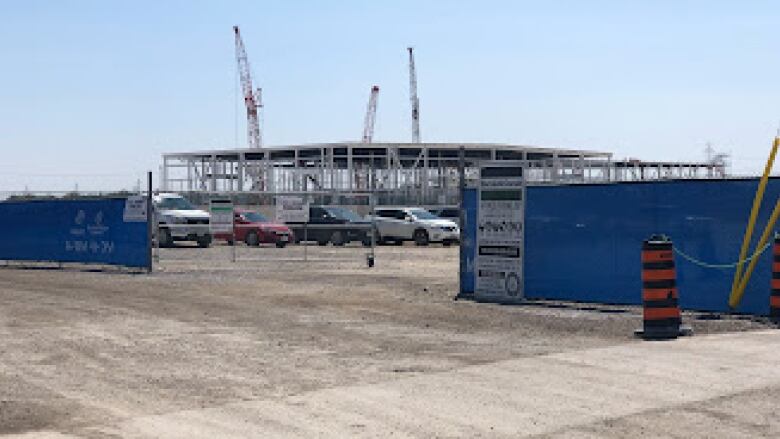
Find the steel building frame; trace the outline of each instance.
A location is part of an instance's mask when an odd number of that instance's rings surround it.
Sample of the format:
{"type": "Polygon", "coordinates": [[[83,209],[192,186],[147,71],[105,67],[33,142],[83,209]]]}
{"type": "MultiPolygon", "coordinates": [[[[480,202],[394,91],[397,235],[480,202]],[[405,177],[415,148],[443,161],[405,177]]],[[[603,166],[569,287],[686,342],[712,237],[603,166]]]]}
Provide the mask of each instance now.
{"type": "Polygon", "coordinates": [[[261,149],[236,149],[173,153],[163,154],[160,190],[184,192],[327,192],[338,194],[373,192],[393,200],[412,200],[419,204],[447,204],[457,200],[458,170],[461,148],[463,152],[467,178],[474,178],[479,163],[488,160],[524,160],[532,165],[528,176],[530,184],[586,183],[687,178],[723,178],[725,171],[711,164],[667,162],[613,161],[611,153],[593,151],[482,143],[357,143],[345,142],[268,147],[261,149]]]}

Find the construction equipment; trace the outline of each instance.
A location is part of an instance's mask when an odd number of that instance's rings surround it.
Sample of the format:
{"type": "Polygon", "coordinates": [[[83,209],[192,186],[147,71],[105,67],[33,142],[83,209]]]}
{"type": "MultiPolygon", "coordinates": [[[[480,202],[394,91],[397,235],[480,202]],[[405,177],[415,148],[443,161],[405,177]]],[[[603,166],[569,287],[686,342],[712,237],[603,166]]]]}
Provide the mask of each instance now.
{"type": "Polygon", "coordinates": [[[235,37],[236,57],[240,76],[241,84],[247,116],[247,124],[248,142],[249,148],[258,149],[262,147],[262,140],[258,115],[258,110],[261,106],[261,92],[259,87],[256,94],[253,88],[251,74],[248,59],[238,25],[233,27],[235,37]]]}
{"type": "MultiPolygon", "coordinates": [[[[253,87],[250,68],[246,51],[238,26],[233,27],[235,37],[236,57],[247,116],[247,133],[248,147],[251,149],[262,149],[262,140],[260,120],[260,111],[263,107],[262,100],[262,90],[259,86],[255,91],[253,87]]],[[[252,182],[252,190],[267,190],[266,177],[268,174],[268,159],[265,155],[260,169],[256,166],[249,167],[247,171],[252,182]]]]}
{"type": "Polygon", "coordinates": [[[417,93],[417,82],[415,65],[413,51],[413,47],[408,47],[409,58],[410,92],[411,111],[412,121],[412,143],[420,143],[421,141],[420,137],[419,118],[419,101],[417,93]]]}
{"type": "Polygon", "coordinates": [[[379,87],[375,85],[371,89],[370,96],[365,117],[362,139],[362,143],[372,143],[373,138],[377,107],[377,103],[379,91],[379,87]]]}

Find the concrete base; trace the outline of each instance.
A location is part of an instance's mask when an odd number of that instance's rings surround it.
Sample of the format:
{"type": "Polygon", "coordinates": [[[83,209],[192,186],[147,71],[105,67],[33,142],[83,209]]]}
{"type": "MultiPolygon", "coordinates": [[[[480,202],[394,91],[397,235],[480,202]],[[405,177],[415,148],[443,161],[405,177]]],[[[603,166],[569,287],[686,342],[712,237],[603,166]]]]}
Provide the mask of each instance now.
{"type": "Polygon", "coordinates": [[[687,325],[680,325],[679,328],[670,330],[661,328],[650,331],[646,331],[643,329],[638,329],[634,331],[634,336],[648,340],[668,340],[683,336],[693,336],[693,329],[687,325]]]}

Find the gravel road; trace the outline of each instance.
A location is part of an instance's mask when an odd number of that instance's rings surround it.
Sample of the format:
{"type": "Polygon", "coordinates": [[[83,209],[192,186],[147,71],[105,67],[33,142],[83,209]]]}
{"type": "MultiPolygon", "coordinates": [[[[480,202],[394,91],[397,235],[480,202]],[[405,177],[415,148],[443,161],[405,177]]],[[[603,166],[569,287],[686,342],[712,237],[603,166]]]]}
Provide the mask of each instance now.
{"type": "MultiPolygon", "coordinates": [[[[0,434],[21,434],[48,431],[84,437],[109,437],[112,426],[134,418],[255,400],[277,400],[318,390],[383,382],[513,359],[636,342],[631,332],[642,324],[639,308],[539,301],[519,306],[505,306],[454,300],[457,288],[457,247],[378,247],[376,268],[366,268],[364,248],[309,247],[303,263],[303,248],[236,248],[237,262],[231,262],[232,248],[220,245],[210,249],[180,248],[161,250],[157,270],[153,275],[87,270],[82,268],[46,269],[0,268],[0,434]]],[[[765,329],[767,324],[747,319],[698,320],[696,313],[685,315],[698,334],[765,329]]],[[[619,424],[630,436],[630,424],[619,424]]],[[[607,428],[600,424],[591,431],[607,428]]]]}

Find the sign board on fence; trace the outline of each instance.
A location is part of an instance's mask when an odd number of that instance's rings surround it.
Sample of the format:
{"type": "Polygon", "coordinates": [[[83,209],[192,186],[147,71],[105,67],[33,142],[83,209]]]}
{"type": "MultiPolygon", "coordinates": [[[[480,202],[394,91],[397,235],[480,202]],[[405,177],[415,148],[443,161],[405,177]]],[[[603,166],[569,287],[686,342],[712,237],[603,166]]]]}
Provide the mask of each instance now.
{"type": "Polygon", "coordinates": [[[309,207],[302,196],[280,196],[276,198],[276,218],[279,222],[302,223],[307,223],[309,220],[309,207]]]}
{"type": "Polygon", "coordinates": [[[234,220],[234,209],[232,201],[228,199],[212,199],[209,206],[210,218],[209,222],[212,235],[217,233],[224,234],[224,233],[231,234],[233,233],[234,220]]]}
{"type": "Polygon", "coordinates": [[[130,196],[126,199],[123,214],[123,222],[147,222],[147,197],[142,195],[136,195],[134,196],[130,196]]]}
{"type": "Polygon", "coordinates": [[[524,211],[525,205],[525,186],[523,162],[508,162],[486,162],[481,165],[478,192],[478,218],[476,243],[475,270],[476,277],[475,294],[478,298],[500,301],[510,301],[523,298],[524,211]]]}

